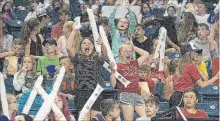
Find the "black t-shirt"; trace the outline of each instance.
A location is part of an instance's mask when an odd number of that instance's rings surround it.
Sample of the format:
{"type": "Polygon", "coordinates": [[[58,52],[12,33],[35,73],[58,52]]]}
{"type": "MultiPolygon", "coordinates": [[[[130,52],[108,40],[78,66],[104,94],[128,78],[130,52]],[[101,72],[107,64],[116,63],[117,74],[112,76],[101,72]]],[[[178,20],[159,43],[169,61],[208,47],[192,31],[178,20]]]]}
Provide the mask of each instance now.
{"type": "MultiPolygon", "coordinates": [[[[148,39],[143,42],[140,42],[135,39],[134,38],[133,44],[137,47],[147,51],[147,52],[151,53],[153,49],[152,48],[153,43],[151,39],[147,38],[148,39]]],[[[141,56],[138,54],[136,54],[137,59],[139,57],[141,56]]]]}
{"type": "Polygon", "coordinates": [[[73,64],[74,64],[75,72],[75,89],[78,90],[90,90],[90,91],[95,89],[97,84],[99,83],[101,87],[102,85],[102,88],[104,84],[103,81],[104,81],[101,75],[102,73],[102,67],[104,63],[104,59],[95,54],[94,54],[89,58],[88,58],[81,54],[76,54],[75,57],[74,57],[71,59],[73,64]]]}
{"type": "Polygon", "coordinates": [[[167,29],[167,33],[168,37],[172,40],[171,41],[177,45],[179,45],[178,42],[177,35],[177,31],[176,30],[174,20],[175,22],[175,18],[168,17],[164,17],[164,25],[163,26],[167,29]]]}

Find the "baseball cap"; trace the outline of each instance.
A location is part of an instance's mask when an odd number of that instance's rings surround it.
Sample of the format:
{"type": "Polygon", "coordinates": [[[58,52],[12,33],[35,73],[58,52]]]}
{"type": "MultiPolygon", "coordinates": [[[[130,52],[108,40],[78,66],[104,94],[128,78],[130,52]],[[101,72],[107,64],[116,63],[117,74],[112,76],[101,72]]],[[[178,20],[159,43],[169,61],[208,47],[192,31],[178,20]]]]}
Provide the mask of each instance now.
{"type": "Polygon", "coordinates": [[[40,7],[36,9],[36,13],[37,17],[41,17],[47,15],[48,14],[46,9],[41,7],[40,7]]]}
{"type": "Polygon", "coordinates": [[[47,38],[49,39],[44,40],[42,44],[44,47],[46,43],[48,43],[52,45],[53,44],[57,46],[57,42],[53,39],[51,38],[47,38]]]}
{"type": "Polygon", "coordinates": [[[185,44],[187,45],[182,45],[180,51],[183,56],[185,53],[192,51],[190,52],[195,52],[199,54],[202,53],[203,50],[201,49],[196,49],[194,45],[195,44],[185,44]]]}

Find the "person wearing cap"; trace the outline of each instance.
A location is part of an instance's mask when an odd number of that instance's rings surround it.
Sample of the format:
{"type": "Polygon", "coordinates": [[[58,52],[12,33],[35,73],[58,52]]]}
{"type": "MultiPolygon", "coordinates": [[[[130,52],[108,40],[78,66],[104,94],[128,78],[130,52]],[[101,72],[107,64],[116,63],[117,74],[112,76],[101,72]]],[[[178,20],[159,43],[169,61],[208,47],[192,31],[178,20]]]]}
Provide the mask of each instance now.
{"type": "MultiPolygon", "coordinates": [[[[56,54],[57,47],[57,43],[54,39],[48,38],[46,41],[45,39],[43,43],[42,43],[44,47],[45,51],[45,56],[41,56],[38,60],[37,68],[37,72],[41,74],[42,75],[47,77],[49,74],[50,73],[46,70],[52,70],[50,69],[48,69],[47,66],[51,67],[52,69],[54,66],[56,66],[54,67],[59,66],[59,58],[56,54]]],[[[53,68],[52,71],[54,70],[53,68]]]]}
{"type": "Polygon", "coordinates": [[[33,0],[31,3],[31,10],[27,15],[24,20],[25,22],[29,21],[29,19],[33,18],[37,18],[36,8],[37,9],[38,8],[38,4],[37,0],[33,0]]]}
{"type": "Polygon", "coordinates": [[[195,49],[193,50],[190,44],[186,44],[188,45],[183,45],[181,48],[181,53],[183,56],[182,60],[179,63],[173,78],[173,82],[174,92],[171,97],[170,102],[171,106],[183,106],[183,100],[182,102],[183,94],[184,90],[188,88],[194,88],[195,84],[203,88],[208,86],[215,82],[215,81],[219,79],[219,72],[210,79],[209,80],[205,80],[203,81],[200,74],[198,69],[194,63],[194,61],[198,60],[198,51],[202,51],[195,49]]]}

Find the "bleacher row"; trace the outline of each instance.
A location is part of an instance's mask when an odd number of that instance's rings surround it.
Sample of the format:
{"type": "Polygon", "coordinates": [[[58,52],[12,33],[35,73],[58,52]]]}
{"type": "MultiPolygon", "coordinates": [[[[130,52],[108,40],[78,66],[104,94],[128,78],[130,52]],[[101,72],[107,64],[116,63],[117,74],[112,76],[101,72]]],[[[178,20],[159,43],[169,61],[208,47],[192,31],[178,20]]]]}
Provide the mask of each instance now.
{"type": "MultiPolygon", "coordinates": [[[[198,86],[194,87],[197,91],[199,96],[199,100],[196,106],[197,110],[198,109],[204,110],[208,114],[210,118],[207,120],[212,121],[218,121],[219,115],[219,86],[215,85],[211,85],[205,88],[202,88],[198,86]]],[[[160,102],[159,109],[158,113],[162,113],[170,109],[169,102],[165,100],[163,94],[164,96],[163,89],[164,83],[160,82],[158,82],[155,86],[154,94],[159,97],[160,102]]],[[[117,89],[112,89],[109,82],[105,81],[105,89],[103,92],[104,97],[107,99],[111,98],[116,99],[117,99],[118,92],[117,89]]],[[[69,106],[71,111],[77,119],[78,113],[77,109],[73,106],[69,106]]],[[[157,121],[171,120],[169,114],[168,117],[162,118],[164,119],[160,119],[157,121]]],[[[138,118],[137,114],[134,114],[134,121],[137,117],[138,118]]],[[[187,121],[195,121],[194,119],[190,119],[187,121]]],[[[121,116],[123,116],[122,114],[121,116]]],[[[205,119],[203,120],[205,121],[205,119]]]]}

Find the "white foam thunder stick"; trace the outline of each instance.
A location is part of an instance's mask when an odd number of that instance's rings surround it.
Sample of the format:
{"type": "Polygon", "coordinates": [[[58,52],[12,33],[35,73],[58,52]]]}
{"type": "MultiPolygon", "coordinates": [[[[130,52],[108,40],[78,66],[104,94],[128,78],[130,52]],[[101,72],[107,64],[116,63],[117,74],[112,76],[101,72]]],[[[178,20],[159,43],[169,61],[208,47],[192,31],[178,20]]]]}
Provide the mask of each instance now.
{"type": "Polygon", "coordinates": [[[101,25],[99,26],[99,30],[102,40],[103,40],[103,44],[105,45],[107,51],[107,55],[109,59],[110,62],[114,62],[115,64],[114,69],[117,70],[117,67],[116,62],[112,53],[108,40],[105,32],[103,27],[101,25]]]}
{"type": "MultiPolygon", "coordinates": [[[[53,114],[61,114],[61,116],[62,116],[60,120],[65,121],[66,121],[66,119],[62,112],[60,110],[54,102],[53,102],[51,107],[53,112],[55,113],[53,114]]],[[[41,86],[42,85],[36,85],[36,89],[37,91],[41,96],[44,100],[49,96],[46,92],[41,86]]]]}
{"type": "Polygon", "coordinates": [[[161,42],[160,55],[159,70],[160,71],[164,71],[164,63],[165,51],[165,47],[167,34],[167,30],[163,27],[161,27],[159,31],[159,39],[161,42]]]}
{"type": "Polygon", "coordinates": [[[63,78],[65,73],[65,69],[66,68],[62,67],[61,68],[55,82],[53,86],[53,89],[49,95],[50,96],[47,96],[39,110],[34,119],[35,120],[44,120],[45,118],[49,113],[51,109],[51,107],[57,95],[57,93],[61,84],[63,78]]]}
{"type": "Polygon", "coordinates": [[[94,43],[96,50],[100,55],[101,53],[101,47],[98,43],[99,35],[97,28],[96,22],[93,11],[92,9],[87,8],[88,18],[89,16],[90,26],[91,26],[94,39],[95,42],[94,43]]]}
{"type": "MultiPolygon", "coordinates": [[[[159,31],[159,37],[158,44],[156,48],[156,50],[154,54],[153,59],[159,59],[160,56],[159,71],[163,71],[164,70],[164,66],[162,65],[164,65],[163,61],[165,53],[165,49],[166,35],[167,32],[165,28],[163,27],[161,27],[159,31]]],[[[156,66],[154,62],[151,66],[151,67],[155,67],[156,66]]]]}
{"type": "MultiPolygon", "coordinates": [[[[35,88],[33,87],[31,92],[25,105],[23,109],[22,113],[27,114],[28,114],[32,105],[37,94],[37,92],[35,88]]],[[[41,76],[39,76],[36,81],[34,86],[37,84],[41,85],[43,81],[43,77],[41,76]]]]}
{"type": "MultiPolygon", "coordinates": [[[[106,34],[102,26],[99,26],[99,31],[103,41],[104,46],[105,45],[107,52],[108,57],[110,61],[110,62],[114,62],[115,64],[114,69],[117,70],[117,66],[111,50],[108,40],[106,36],[106,34]]],[[[121,74],[116,71],[115,74],[116,77],[126,88],[131,82],[124,78],[121,74]]],[[[111,69],[109,69],[109,65],[106,61],[103,65],[104,68],[107,69],[110,73],[111,71],[111,69]]]]}
{"type": "Polygon", "coordinates": [[[2,73],[0,73],[0,89],[1,93],[0,91],[1,99],[2,106],[3,114],[8,117],[9,121],[10,119],[8,108],[9,110],[8,105],[6,94],[6,92],[5,85],[2,73]]]}
{"type": "Polygon", "coordinates": [[[87,101],[83,108],[82,109],[79,116],[78,121],[84,121],[84,118],[85,116],[89,111],[94,103],[97,99],[98,97],[104,89],[98,84],[97,85],[94,91],[90,97],[87,101]]]}

